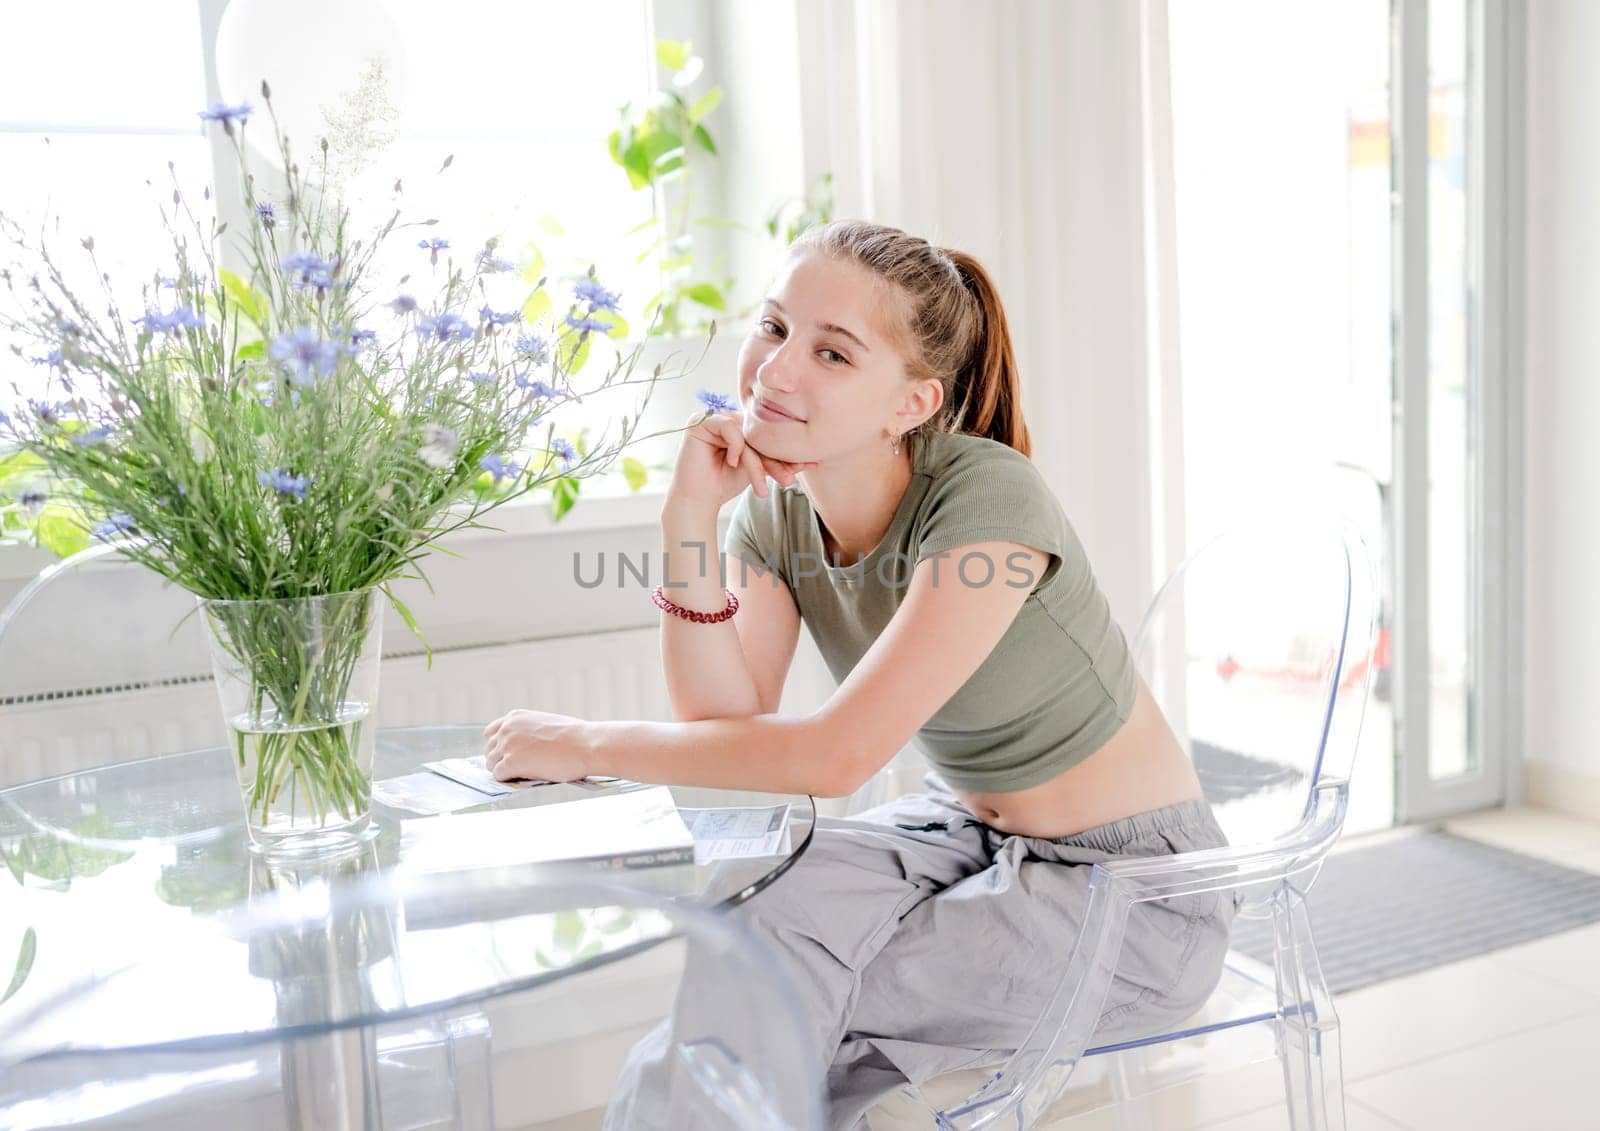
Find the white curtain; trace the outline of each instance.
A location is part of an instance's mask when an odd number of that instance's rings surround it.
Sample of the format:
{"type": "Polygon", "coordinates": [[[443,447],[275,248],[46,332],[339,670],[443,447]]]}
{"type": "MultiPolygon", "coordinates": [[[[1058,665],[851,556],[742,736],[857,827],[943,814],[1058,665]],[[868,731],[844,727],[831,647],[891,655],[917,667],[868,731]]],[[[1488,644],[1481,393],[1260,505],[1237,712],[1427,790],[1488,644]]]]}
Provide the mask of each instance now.
{"type": "Polygon", "coordinates": [[[995,0],[810,0],[796,4],[805,178],[834,172],[838,215],[872,218],[973,253],[991,269],[1005,298],[1024,379],[1024,404],[1039,464],[1083,539],[1117,618],[1130,633],[1158,582],[1182,555],[1181,409],[1178,391],[1171,137],[1166,0],[995,0]]]}

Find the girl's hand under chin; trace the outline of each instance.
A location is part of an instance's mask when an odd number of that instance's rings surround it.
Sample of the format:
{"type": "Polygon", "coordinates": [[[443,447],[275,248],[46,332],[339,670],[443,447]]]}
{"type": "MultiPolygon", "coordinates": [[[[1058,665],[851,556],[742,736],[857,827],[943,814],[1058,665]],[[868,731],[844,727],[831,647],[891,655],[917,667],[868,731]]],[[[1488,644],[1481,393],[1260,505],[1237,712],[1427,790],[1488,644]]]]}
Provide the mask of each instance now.
{"type": "Polygon", "coordinates": [[[792,486],[799,472],[817,467],[817,461],[790,462],[766,456],[750,445],[744,433],[739,413],[719,412],[691,417],[693,424],[685,433],[668,494],[668,501],[690,501],[716,510],[750,485],[761,498],[769,491],[766,481],[769,476],[783,486],[792,486]]]}

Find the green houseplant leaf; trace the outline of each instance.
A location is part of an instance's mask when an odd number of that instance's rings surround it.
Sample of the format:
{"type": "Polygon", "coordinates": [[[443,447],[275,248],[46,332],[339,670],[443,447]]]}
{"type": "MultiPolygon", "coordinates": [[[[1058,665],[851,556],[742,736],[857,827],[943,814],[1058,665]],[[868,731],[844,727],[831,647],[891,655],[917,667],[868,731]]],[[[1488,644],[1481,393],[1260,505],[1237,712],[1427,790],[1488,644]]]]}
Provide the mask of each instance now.
{"type": "Polygon", "coordinates": [[[35,929],[30,926],[25,930],[12,977],[4,993],[0,995],[0,1005],[10,999],[20,990],[30,974],[35,960],[37,949],[37,937],[35,929]]]}
{"type": "Polygon", "coordinates": [[[692,50],[691,41],[674,41],[661,39],[656,42],[656,57],[659,64],[672,72],[681,71],[687,64],[692,50]]]}

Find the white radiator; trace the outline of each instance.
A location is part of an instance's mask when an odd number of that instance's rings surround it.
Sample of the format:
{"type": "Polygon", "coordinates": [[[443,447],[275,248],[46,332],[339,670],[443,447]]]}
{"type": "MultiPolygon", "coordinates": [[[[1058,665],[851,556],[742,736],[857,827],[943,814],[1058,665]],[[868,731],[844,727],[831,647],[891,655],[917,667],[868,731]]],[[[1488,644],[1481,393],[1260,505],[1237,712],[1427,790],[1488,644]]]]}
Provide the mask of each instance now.
{"type": "MultiPolygon", "coordinates": [[[[378,717],[381,727],[441,723],[484,723],[518,705],[589,718],[672,718],[660,661],[656,628],[435,652],[431,671],[421,653],[386,657],[381,670],[378,717]]],[[[226,738],[212,681],[202,678],[189,682],[112,691],[62,694],[7,704],[0,729],[0,786],[132,759],[224,744],[226,738]]]]}
{"type": "MultiPolygon", "coordinates": [[[[379,723],[387,727],[430,724],[484,724],[511,708],[524,706],[591,719],[671,719],[672,713],[660,660],[658,628],[652,627],[435,652],[431,671],[421,653],[386,656],[380,676],[379,723]]],[[[213,684],[207,677],[153,686],[23,697],[0,707],[0,787],[116,762],[225,744],[226,739],[213,684]]],[[[804,632],[779,709],[785,713],[809,712],[833,691],[833,680],[804,632]]]]}
{"type": "Polygon", "coordinates": [[[523,706],[591,719],[672,719],[672,713],[659,656],[659,630],[649,628],[434,653],[431,671],[421,653],[386,658],[382,669],[379,716],[381,727],[442,723],[486,723],[513,707],[523,706]]]}

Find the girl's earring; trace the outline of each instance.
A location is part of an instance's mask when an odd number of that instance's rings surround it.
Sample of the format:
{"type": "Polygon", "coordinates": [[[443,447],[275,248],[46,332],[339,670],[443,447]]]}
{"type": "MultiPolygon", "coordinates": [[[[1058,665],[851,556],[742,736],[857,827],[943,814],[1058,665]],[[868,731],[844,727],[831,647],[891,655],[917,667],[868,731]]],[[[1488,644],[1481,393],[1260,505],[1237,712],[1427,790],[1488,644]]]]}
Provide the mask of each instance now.
{"type": "Polygon", "coordinates": [[[891,455],[898,456],[900,449],[900,435],[894,435],[891,450],[891,455]]]}

